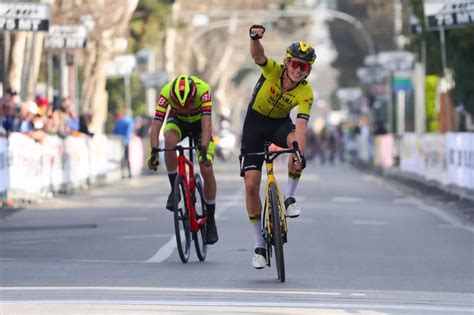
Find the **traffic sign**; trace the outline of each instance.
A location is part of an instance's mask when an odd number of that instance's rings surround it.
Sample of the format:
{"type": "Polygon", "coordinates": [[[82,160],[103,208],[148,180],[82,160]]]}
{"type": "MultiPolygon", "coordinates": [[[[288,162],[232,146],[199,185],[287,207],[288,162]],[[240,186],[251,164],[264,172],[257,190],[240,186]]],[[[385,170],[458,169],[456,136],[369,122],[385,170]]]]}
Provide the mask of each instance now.
{"type": "Polygon", "coordinates": [[[168,81],[168,75],[164,72],[145,72],[147,73],[142,73],[140,76],[140,80],[141,80],[145,87],[156,88],[160,88],[164,86],[168,81]]]}
{"type": "Polygon", "coordinates": [[[43,3],[0,3],[0,31],[30,31],[34,32],[41,31],[48,31],[49,27],[49,22],[51,15],[50,5],[43,3]]]}
{"type": "Polygon", "coordinates": [[[85,49],[87,42],[88,34],[86,26],[82,25],[51,25],[47,36],[45,40],[45,48],[70,49],[85,49]]]}
{"type": "Polygon", "coordinates": [[[443,28],[445,29],[450,28],[474,25],[474,0],[425,0],[424,7],[427,28],[431,31],[443,28]]]}

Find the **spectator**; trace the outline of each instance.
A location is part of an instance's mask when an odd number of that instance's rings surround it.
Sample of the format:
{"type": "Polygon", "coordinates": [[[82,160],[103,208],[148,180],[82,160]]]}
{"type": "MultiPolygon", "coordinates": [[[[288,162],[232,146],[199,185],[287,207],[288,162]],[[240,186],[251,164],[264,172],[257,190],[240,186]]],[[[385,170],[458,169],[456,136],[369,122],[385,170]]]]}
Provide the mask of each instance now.
{"type": "Polygon", "coordinates": [[[18,117],[14,120],[13,129],[14,132],[26,133],[33,130],[33,123],[32,123],[34,115],[38,114],[38,106],[33,101],[29,101],[21,104],[19,113],[18,117]]]}
{"type": "Polygon", "coordinates": [[[13,131],[15,120],[16,115],[19,109],[18,104],[18,95],[17,91],[13,88],[9,88],[6,90],[6,94],[0,101],[0,123],[7,136],[11,132],[13,131]]]}
{"type": "Polygon", "coordinates": [[[89,136],[94,136],[94,133],[90,132],[89,129],[89,124],[92,122],[93,114],[92,110],[90,110],[80,115],[79,120],[79,132],[80,132],[89,136]]]}
{"type": "Polygon", "coordinates": [[[128,108],[123,116],[119,116],[115,123],[113,130],[113,134],[120,136],[123,138],[125,150],[124,151],[124,157],[123,161],[128,171],[128,177],[131,177],[131,173],[129,159],[129,145],[134,129],[134,121],[132,117],[132,111],[128,108]]]}

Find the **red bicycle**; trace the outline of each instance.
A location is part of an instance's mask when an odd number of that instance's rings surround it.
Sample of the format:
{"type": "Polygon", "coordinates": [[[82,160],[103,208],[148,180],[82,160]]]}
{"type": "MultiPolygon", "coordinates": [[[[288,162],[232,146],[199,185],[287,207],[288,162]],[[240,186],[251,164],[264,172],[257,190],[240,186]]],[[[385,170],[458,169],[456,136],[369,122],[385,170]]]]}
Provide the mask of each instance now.
{"type": "Polygon", "coordinates": [[[204,261],[207,254],[207,245],[205,241],[207,216],[204,197],[203,184],[200,174],[194,173],[193,156],[194,151],[199,150],[198,146],[193,146],[193,142],[192,137],[189,137],[189,146],[185,147],[178,145],[173,148],[164,148],[157,150],[161,152],[168,151],[178,151],[178,155],[177,160],[178,164],[177,175],[174,183],[173,192],[173,205],[175,234],[179,256],[182,262],[185,263],[189,260],[191,249],[191,234],[193,239],[197,255],[200,261],[204,261]],[[189,151],[189,158],[186,157],[184,151],[189,151]]]}

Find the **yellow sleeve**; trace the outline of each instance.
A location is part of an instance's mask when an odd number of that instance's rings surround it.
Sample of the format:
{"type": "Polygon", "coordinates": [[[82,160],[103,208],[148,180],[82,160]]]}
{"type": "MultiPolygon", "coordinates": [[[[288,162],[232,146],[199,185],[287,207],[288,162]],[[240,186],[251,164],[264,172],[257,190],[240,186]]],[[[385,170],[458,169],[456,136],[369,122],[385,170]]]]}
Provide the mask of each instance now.
{"type": "Polygon", "coordinates": [[[278,77],[280,76],[282,72],[282,68],[280,64],[278,64],[275,60],[271,58],[267,58],[267,62],[263,65],[259,65],[262,70],[262,74],[267,78],[278,77]]]}

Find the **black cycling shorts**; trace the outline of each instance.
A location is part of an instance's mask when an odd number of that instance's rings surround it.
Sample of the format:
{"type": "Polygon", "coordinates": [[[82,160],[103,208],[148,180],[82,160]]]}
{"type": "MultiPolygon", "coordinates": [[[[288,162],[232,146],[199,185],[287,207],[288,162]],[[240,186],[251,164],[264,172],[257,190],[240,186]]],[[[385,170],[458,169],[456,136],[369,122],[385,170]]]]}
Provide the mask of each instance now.
{"type": "Polygon", "coordinates": [[[186,137],[191,135],[195,144],[199,144],[201,135],[201,120],[192,123],[183,121],[175,117],[176,116],[169,115],[166,121],[166,126],[165,124],[164,133],[171,129],[176,131],[179,136],[181,142],[186,137]]]}
{"type": "MultiPolygon", "coordinates": [[[[272,118],[262,115],[249,107],[247,112],[243,127],[241,147],[247,153],[263,152],[265,142],[271,142],[280,147],[287,148],[287,138],[289,134],[295,130],[295,126],[289,117],[282,118],[278,119],[272,118]]],[[[257,170],[261,171],[264,159],[264,156],[245,156],[241,162],[242,174],[248,170],[257,170]]]]}

